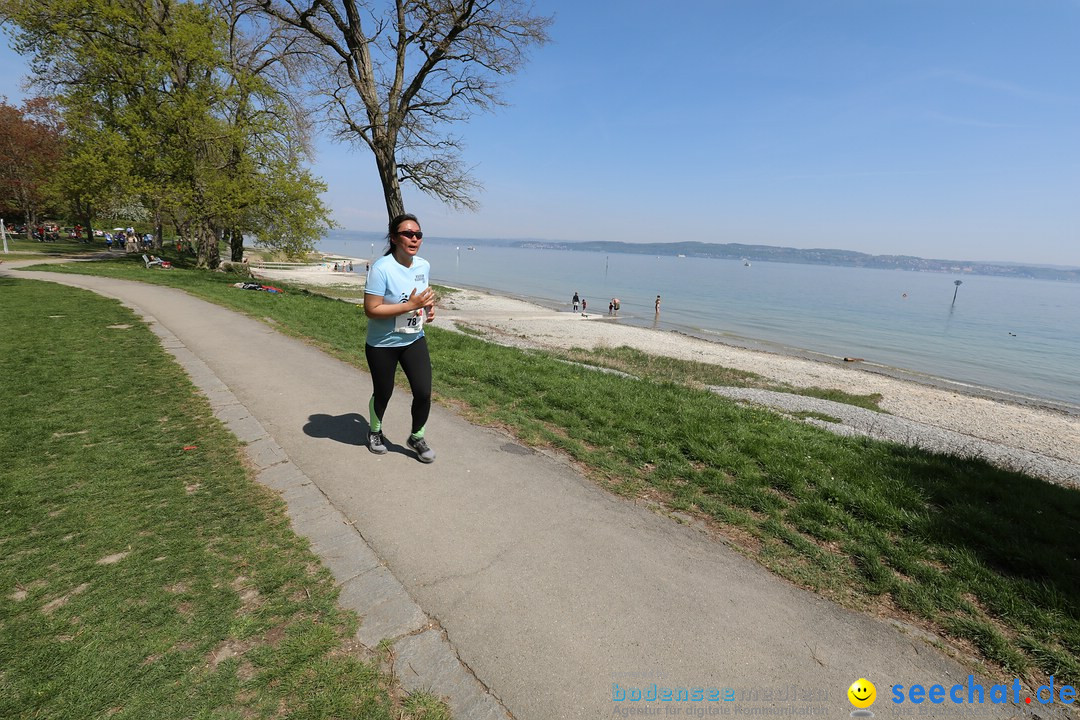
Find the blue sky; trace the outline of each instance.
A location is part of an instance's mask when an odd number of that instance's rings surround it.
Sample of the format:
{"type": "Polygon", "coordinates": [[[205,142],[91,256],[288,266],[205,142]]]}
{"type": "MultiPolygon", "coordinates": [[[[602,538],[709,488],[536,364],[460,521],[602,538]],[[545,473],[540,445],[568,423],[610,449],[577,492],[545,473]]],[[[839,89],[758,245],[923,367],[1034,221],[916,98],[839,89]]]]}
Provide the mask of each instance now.
{"type": "MultiPolygon", "coordinates": [[[[406,188],[406,204],[432,236],[582,240],[742,242],[948,258],[1080,265],[1080,0],[535,0],[537,12],[556,15],[550,44],[533,51],[529,64],[504,89],[508,106],[459,128],[467,143],[465,158],[485,187],[479,212],[455,211],[406,188]]],[[[319,139],[314,170],[329,183],[328,200],[341,227],[376,231],[385,224],[385,210],[370,154],[319,139]]],[[[0,55],[0,92],[16,99],[24,63],[5,49],[0,55]]]]}

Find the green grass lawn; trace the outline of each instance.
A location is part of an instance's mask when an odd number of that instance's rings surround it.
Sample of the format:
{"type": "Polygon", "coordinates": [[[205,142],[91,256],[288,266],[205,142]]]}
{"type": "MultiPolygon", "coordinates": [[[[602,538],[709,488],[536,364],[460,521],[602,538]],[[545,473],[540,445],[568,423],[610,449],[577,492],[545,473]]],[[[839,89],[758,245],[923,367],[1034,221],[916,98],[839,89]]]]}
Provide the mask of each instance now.
{"type": "Polygon", "coordinates": [[[49,283],[0,277],[0,358],[4,359],[0,388],[0,592],[0,717],[9,718],[363,718],[446,718],[445,707],[426,696],[407,698],[381,669],[379,658],[350,641],[359,620],[337,606],[333,579],[291,529],[278,496],[254,483],[244,466],[238,441],[213,416],[208,404],[146,326],[119,303],[94,294],[49,283]]]}
{"type": "MultiPolygon", "coordinates": [[[[851,607],[905,619],[969,644],[993,670],[1037,679],[1053,673],[1059,682],[1080,683],[1080,493],[975,460],[937,454],[861,438],[843,438],[767,411],[743,408],[700,387],[705,381],[720,385],[725,371],[644,358],[626,348],[603,353],[527,353],[433,326],[429,331],[437,397],[475,421],[509,428],[527,443],[556,447],[580,462],[597,481],[618,493],[657,499],[669,508],[701,517],[742,550],[782,576],[851,607]],[[628,378],[565,362],[570,359],[647,369],[628,378]]],[[[172,285],[267,321],[363,368],[364,316],[354,305],[296,291],[279,296],[230,289],[231,277],[190,271],[147,271],[129,260],[49,269],[60,272],[90,272],[172,285]]],[[[731,376],[726,385],[754,380],[731,376]]]]}
{"type": "Polygon", "coordinates": [[[63,239],[53,242],[39,242],[35,240],[28,240],[23,236],[14,236],[8,231],[7,244],[9,254],[0,253],[0,261],[10,261],[22,259],[33,259],[40,256],[85,255],[106,252],[106,247],[102,238],[96,238],[91,242],[87,243],[71,239],[63,239]]]}
{"type": "Polygon", "coordinates": [[[661,355],[654,355],[626,346],[617,348],[598,348],[591,350],[578,349],[564,354],[571,361],[617,370],[638,377],[646,378],[660,382],[671,382],[699,387],[709,386],[750,387],[803,395],[851,405],[881,412],[879,405],[881,394],[853,394],[838,390],[812,387],[796,387],[789,384],[773,382],[755,373],[702,362],[679,359],[661,355]]]}

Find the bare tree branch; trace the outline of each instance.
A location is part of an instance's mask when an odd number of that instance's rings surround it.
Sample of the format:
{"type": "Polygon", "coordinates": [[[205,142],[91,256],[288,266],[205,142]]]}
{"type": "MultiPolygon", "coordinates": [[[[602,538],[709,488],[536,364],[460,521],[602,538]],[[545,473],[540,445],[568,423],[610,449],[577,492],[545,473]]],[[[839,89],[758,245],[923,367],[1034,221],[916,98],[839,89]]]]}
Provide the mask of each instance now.
{"type": "Polygon", "coordinates": [[[404,211],[400,184],[404,182],[456,208],[476,209],[475,194],[482,188],[462,162],[460,139],[446,135],[447,127],[468,121],[473,114],[502,104],[499,92],[502,83],[523,66],[530,48],[545,43],[552,18],[534,15],[527,0],[249,0],[250,9],[282,22],[306,51],[321,56],[320,74],[311,76],[314,91],[324,99],[321,106],[336,137],[367,146],[374,153],[389,216],[404,211]]]}

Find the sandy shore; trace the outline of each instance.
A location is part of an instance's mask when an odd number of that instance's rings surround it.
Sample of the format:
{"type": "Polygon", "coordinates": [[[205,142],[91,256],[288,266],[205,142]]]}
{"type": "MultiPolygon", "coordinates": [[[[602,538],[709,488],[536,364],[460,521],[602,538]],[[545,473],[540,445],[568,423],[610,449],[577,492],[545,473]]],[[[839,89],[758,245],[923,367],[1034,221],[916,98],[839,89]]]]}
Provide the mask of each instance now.
{"type": "MultiPolygon", "coordinates": [[[[629,326],[607,316],[606,312],[585,317],[569,312],[557,312],[521,300],[465,289],[439,300],[437,323],[445,327],[459,322],[482,332],[492,340],[519,347],[568,349],[629,346],[649,353],[721,365],[756,373],[775,381],[802,387],[834,388],[857,394],[878,393],[882,396],[881,407],[893,415],[1001,445],[1080,465],[1080,418],[1050,409],[993,399],[896,378],[860,369],[858,365],[839,365],[710,342],[671,332],[629,326]]],[[[324,286],[362,286],[363,274],[315,270],[258,271],[261,278],[324,286]]]]}

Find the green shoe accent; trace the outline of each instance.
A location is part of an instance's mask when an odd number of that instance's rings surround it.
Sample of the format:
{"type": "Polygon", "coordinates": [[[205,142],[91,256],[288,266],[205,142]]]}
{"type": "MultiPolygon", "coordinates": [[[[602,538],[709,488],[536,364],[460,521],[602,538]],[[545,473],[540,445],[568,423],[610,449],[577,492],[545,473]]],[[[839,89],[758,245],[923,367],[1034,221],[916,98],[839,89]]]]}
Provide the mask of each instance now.
{"type": "Polygon", "coordinates": [[[381,431],[381,420],[376,416],[374,407],[375,405],[375,399],[373,394],[369,401],[369,417],[370,419],[369,424],[371,432],[377,433],[381,431]]]}

